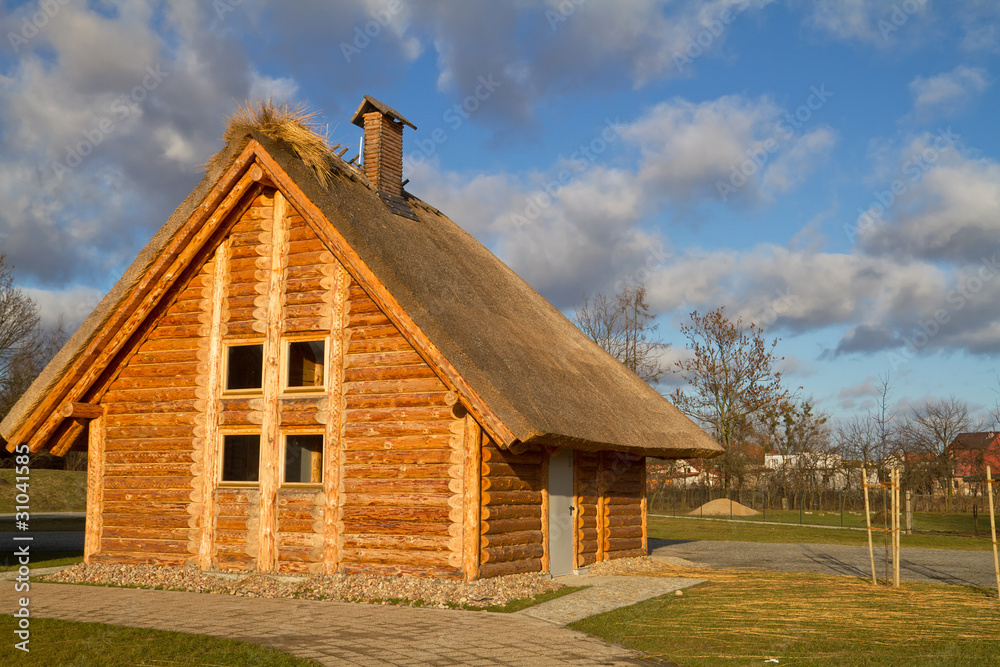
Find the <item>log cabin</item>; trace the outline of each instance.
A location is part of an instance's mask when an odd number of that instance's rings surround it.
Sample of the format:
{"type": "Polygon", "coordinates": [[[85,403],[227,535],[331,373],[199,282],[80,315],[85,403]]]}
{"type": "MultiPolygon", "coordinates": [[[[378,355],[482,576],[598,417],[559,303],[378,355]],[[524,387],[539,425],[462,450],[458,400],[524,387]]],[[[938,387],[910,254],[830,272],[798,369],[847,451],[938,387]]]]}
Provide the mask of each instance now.
{"type": "Polygon", "coordinates": [[[473,579],[525,572],[568,574],[598,561],[646,554],[645,457],[711,457],[721,452],[720,446],[658,393],[592,341],[493,254],[442,213],[404,190],[402,128],[417,128],[396,111],[367,94],[351,121],[363,129],[363,154],[347,162],[312,129],[310,117],[278,105],[247,106],[230,119],[225,146],[209,163],[206,175],[0,424],[0,436],[9,451],[22,444],[61,456],[75,448],[88,452],[88,484],[85,561],[193,566],[205,569],[290,573],[379,573],[473,579]]]}

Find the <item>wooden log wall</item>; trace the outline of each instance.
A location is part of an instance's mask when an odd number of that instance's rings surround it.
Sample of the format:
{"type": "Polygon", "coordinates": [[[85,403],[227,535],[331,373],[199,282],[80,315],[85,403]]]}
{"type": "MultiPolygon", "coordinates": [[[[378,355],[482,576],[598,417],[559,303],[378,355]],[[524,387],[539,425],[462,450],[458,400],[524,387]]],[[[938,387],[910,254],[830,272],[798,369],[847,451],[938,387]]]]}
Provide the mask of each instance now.
{"type": "Polygon", "coordinates": [[[209,326],[204,319],[205,294],[214,280],[214,262],[208,262],[178,294],[163,316],[110,385],[101,402],[106,409],[104,469],[102,491],[102,528],[98,552],[90,557],[91,562],[105,561],[180,565],[196,561],[200,525],[203,424],[199,418],[208,406],[200,382],[207,358],[202,342],[209,326]]]}
{"type": "Polygon", "coordinates": [[[577,497],[575,506],[576,542],[575,567],[582,568],[601,560],[602,535],[605,522],[603,516],[604,501],[599,483],[601,468],[601,453],[576,451],[574,458],[574,492],[577,497]]]}
{"type": "Polygon", "coordinates": [[[644,539],[644,480],[645,458],[621,452],[601,451],[601,481],[604,497],[604,524],[602,551],[604,561],[618,558],[646,556],[646,545],[644,539]]]}
{"type": "Polygon", "coordinates": [[[464,422],[453,409],[457,400],[357,282],[349,284],[343,386],[343,468],[338,521],[341,569],[346,572],[366,572],[462,577],[464,422]]]}
{"type": "Polygon", "coordinates": [[[543,570],[542,491],[547,481],[543,475],[543,459],[547,456],[541,449],[532,449],[517,455],[497,447],[489,438],[484,436],[481,469],[481,489],[482,499],[481,528],[480,577],[488,577],[528,572],[539,572],[543,570]]]}

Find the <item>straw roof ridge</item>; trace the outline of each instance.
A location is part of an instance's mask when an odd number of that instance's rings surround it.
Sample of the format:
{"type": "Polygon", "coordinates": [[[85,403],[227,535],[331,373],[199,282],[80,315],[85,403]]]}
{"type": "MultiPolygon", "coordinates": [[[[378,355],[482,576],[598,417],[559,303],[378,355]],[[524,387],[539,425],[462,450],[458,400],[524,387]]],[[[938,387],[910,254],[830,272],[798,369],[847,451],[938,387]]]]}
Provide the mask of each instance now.
{"type": "MultiPolygon", "coordinates": [[[[292,151],[313,173],[323,187],[329,187],[334,161],[341,162],[329,147],[316,122],[318,112],[311,110],[302,102],[292,105],[288,101],[277,102],[270,98],[264,100],[248,101],[240,105],[228,120],[223,140],[227,146],[235,139],[259,133],[275,141],[287,144],[292,151]]],[[[207,166],[210,172],[226,151],[222,150],[211,158],[207,166]]]]}

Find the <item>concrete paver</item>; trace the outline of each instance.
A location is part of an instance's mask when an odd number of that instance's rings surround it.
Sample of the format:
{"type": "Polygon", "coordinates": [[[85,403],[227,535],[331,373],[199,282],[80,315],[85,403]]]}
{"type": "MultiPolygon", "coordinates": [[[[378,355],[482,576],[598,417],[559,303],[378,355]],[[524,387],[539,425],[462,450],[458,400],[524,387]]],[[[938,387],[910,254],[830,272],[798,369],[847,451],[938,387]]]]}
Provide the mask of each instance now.
{"type": "Polygon", "coordinates": [[[621,607],[631,605],[650,598],[670,593],[706,581],[699,579],[626,576],[601,576],[584,574],[557,578],[563,584],[575,586],[591,586],[591,588],[571,594],[528,608],[516,613],[561,625],[621,607]]]}
{"type": "MultiPolygon", "coordinates": [[[[224,637],[256,643],[298,655],[307,655],[325,665],[402,665],[413,666],[457,664],[510,665],[599,665],[626,666],[664,664],[643,659],[643,655],[555,624],[559,607],[551,607],[553,619],[541,620],[526,615],[357,604],[341,602],[286,599],[248,598],[227,595],[36,583],[30,589],[31,616],[169,630],[224,637]]],[[[15,612],[13,582],[1,583],[0,613],[15,612]]],[[[640,593],[632,592],[621,599],[630,599],[640,593]]],[[[607,605],[608,599],[594,601],[607,605]]]]}

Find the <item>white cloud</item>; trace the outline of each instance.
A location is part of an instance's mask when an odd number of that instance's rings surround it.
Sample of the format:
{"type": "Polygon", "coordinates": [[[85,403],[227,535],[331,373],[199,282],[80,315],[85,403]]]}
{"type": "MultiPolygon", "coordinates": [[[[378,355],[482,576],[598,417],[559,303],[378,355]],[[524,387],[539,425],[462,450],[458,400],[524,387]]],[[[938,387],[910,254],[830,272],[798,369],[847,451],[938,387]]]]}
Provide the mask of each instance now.
{"type": "Polygon", "coordinates": [[[881,47],[887,46],[895,41],[900,30],[909,30],[915,36],[920,35],[920,28],[916,25],[926,13],[929,3],[912,1],[913,8],[902,9],[900,0],[813,0],[797,3],[806,6],[809,13],[805,22],[815,29],[837,39],[862,42],[881,47]]]}
{"type": "Polygon", "coordinates": [[[22,291],[37,304],[41,324],[48,329],[62,323],[66,333],[71,334],[93,310],[104,296],[102,291],[86,286],[76,285],[62,290],[50,290],[34,288],[23,288],[22,291]]]}
{"type": "Polygon", "coordinates": [[[914,97],[914,113],[919,120],[927,120],[935,117],[952,115],[963,107],[977,94],[987,89],[993,83],[985,69],[958,65],[953,71],[925,78],[919,76],[910,83],[909,87],[914,97]]]}

